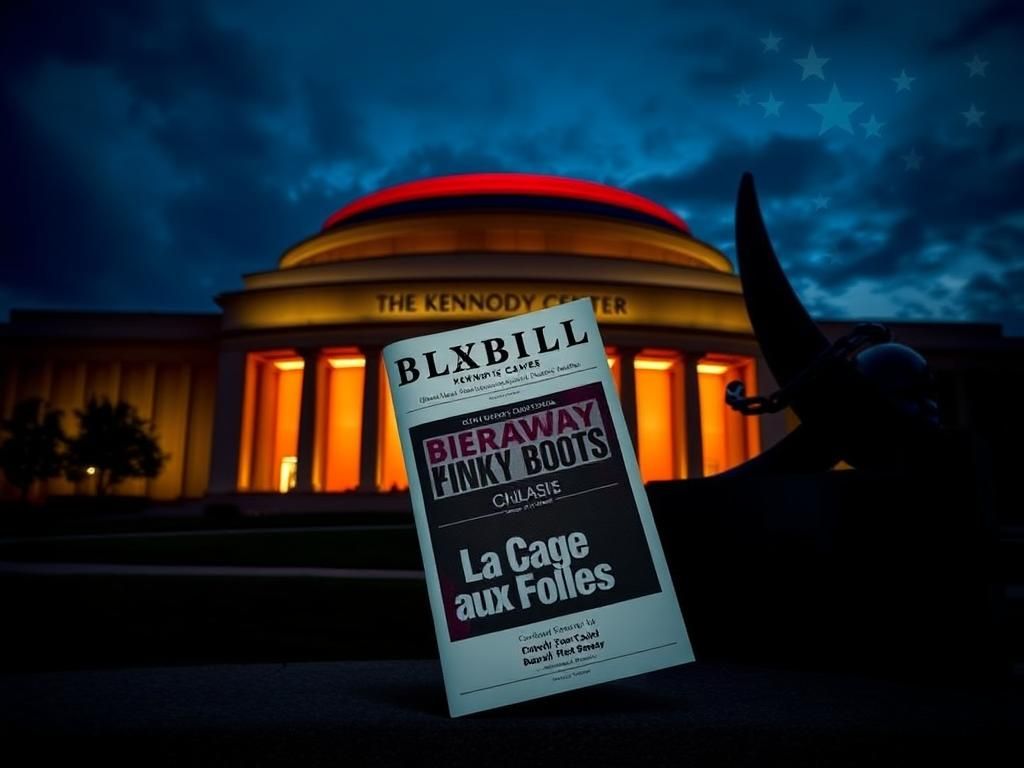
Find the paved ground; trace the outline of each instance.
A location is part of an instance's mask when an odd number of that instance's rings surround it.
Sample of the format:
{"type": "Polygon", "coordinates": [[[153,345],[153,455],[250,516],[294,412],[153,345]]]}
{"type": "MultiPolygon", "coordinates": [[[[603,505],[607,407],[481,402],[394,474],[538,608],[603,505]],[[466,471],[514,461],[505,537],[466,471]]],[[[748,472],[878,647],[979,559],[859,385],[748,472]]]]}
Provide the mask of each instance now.
{"type": "Polygon", "coordinates": [[[904,683],[838,675],[699,663],[456,720],[447,717],[439,668],[435,661],[350,662],[128,669],[0,674],[0,717],[6,754],[27,746],[35,765],[60,757],[140,765],[375,765],[421,765],[610,766],[930,764],[939,760],[956,765],[1016,764],[1024,731],[1024,691],[1019,687],[980,689],[904,683]]]}
{"type": "Polygon", "coordinates": [[[346,579],[401,580],[424,581],[423,571],[380,569],[347,569],[333,568],[185,565],[114,564],[106,563],[29,563],[0,561],[0,574],[85,576],[90,575],[133,576],[230,577],[315,578],[346,579]]]}

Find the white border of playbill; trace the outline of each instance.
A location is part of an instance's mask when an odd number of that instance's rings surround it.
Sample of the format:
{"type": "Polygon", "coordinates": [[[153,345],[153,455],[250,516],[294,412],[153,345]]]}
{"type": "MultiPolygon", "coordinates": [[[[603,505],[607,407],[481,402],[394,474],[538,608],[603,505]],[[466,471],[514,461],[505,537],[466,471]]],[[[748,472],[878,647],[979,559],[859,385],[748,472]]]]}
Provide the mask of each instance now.
{"type": "Polygon", "coordinates": [[[450,713],[459,716],[693,661],[693,654],[654,523],[590,300],[584,299],[531,313],[395,343],[383,350],[408,477],[450,713]]]}

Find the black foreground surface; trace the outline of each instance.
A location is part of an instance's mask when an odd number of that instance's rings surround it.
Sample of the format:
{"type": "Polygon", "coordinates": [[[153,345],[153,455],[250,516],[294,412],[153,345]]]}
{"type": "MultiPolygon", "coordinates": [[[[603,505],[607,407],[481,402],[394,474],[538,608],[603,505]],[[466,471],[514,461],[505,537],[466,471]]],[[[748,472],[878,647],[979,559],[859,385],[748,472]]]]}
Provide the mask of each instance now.
{"type": "Polygon", "coordinates": [[[659,765],[804,765],[925,764],[940,758],[976,765],[1016,765],[1024,728],[1024,691],[1016,687],[958,687],[899,683],[869,678],[732,665],[698,663],[456,720],[447,717],[439,665],[431,661],[352,661],[280,665],[246,665],[0,674],[0,715],[6,754],[30,754],[35,765],[59,758],[145,765],[518,765],[632,766],[659,765]]]}

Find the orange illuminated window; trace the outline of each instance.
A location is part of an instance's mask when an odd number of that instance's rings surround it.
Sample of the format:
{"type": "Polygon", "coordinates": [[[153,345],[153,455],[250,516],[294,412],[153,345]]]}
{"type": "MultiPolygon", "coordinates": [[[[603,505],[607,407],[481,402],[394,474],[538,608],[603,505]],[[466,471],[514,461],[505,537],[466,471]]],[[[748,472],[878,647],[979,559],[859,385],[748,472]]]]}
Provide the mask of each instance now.
{"type": "Polygon", "coordinates": [[[681,364],[678,355],[666,352],[645,351],[636,357],[634,365],[637,409],[637,447],[641,474],[644,481],[676,479],[685,476],[682,446],[682,381],[681,364]]]}
{"type": "Polygon", "coordinates": [[[385,491],[408,488],[408,482],[405,470],[394,407],[386,376],[382,370],[380,378],[380,395],[381,411],[379,441],[379,459],[377,477],[378,488],[385,491]]]}
{"type": "Polygon", "coordinates": [[[710,355],[699,360],[697,369],[699,386],[703,453],[703,468],[705,476],[717,474],[736,466],[760,452],[759,424],[756,418],[746,417],[728,407],[725,402],[725,386],[733,380],[743,380],[748,394],[756,393],[756,378],[753,358],[721,355],[710,355]]]}
{"type": "Polygon", "coordinates": [[[362,418],[366,358],[354,349],[323,350],[321,357],[321,381],[324,389],[319,410],[318,425],[322,434],[319,438],[321,487],[328,492],[339,492],[356,489],[359,485],[362,418]]]}
{"type": "Polygon", "coordinates": [[[238,488],[242,490],[285,492],[295,485],[296,461],[303,372],[303,360],[291,350],[252,353],[248,354],[244,393],[242,433],[239,457],[238,488]]]}

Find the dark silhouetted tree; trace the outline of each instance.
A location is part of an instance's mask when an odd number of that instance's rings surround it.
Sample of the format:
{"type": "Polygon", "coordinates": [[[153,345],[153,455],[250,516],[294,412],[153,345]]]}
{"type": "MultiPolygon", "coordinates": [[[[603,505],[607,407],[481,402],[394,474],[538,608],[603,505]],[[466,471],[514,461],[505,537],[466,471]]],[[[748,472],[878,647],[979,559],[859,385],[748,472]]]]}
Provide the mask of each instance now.
{"type": "Polygon", "coordinates": [[[8,481],[19,490],[21,499],[25,501],[34,481],[57,477],[64,467],[61,448],[65,438],[61,425],[62,411],[46,408],[41,398],[30,398],[16,404],[10,418],[0,422],[0,427],[8,435],[0,445],[0,464],[8,481]]]}
{"type": "Polygon", "coordinates": [[[76,482],[90,475],[95,476],[97,496],[102,496],[124,479],[139,477],[153,478],[159,474],[168,456],[162,453],[150,422],[140,417],[133,406],[123,401],[113,404],[106,398],[101,399],[91,398],[84,409],[74,411],[79,420],[79,436],[67,440],[67,474],[69,479],[76,482]]]}

